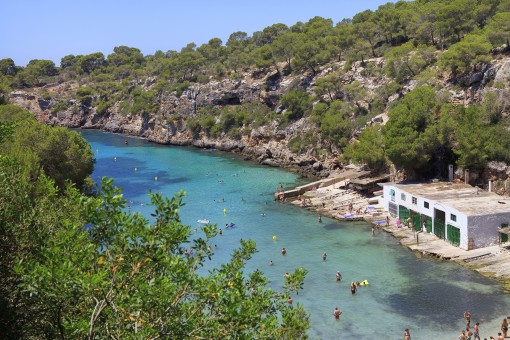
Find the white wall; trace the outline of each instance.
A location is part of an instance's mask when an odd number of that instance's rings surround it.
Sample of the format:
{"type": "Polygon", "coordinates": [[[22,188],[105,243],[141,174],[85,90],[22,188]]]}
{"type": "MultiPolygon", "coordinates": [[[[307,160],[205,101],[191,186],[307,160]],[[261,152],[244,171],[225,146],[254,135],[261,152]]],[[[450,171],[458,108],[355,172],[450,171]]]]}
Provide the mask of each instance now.
{"type": "Polygon", "coordinates": [[[469,238],[472,238],[474,242],[474,248],[478,248],[490,246],[497,245],[499,240],[498,229],[501,225],[501,223],[510,223],[510,213],[501,213],[499,214],[493,214],[481,216],[475,216],[469,217],[469,223],[470,227],[469,232],[469,238]]]}

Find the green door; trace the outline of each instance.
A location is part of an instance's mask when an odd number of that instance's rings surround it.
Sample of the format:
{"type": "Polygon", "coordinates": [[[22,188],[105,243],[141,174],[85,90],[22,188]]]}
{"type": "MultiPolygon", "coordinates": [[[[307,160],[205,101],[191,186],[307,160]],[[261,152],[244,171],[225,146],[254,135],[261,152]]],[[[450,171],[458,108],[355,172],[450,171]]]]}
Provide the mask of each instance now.
{"type": "MultiPolygon", "coordinates": [[[[501,243],[503,243],[508,242],[509,238],[509,235],[508,234],[500,233],[501,237],[501,243]]],[[[503,228],[508,227],[508,223],[501,223],[501,228],[503,228]]]]}
{"type": "Polygon", "coordinates": [[[421,221],[421,216],[420,214],[413,211],[411,211],[412,222],[413,228],[414,230],[418,231],[422,230],[421,221]]]}
{"type": "Polygon", "coordinates": [[[405,224],[407,222],[407,218],[408,220],[410,214],[409,209],[408,210],[405,206],[399,205],[399,220],[403,223],[405,224]]]}
{"type": "Polygon", "coordinates": [[[432,231],[432,218],[428,216],[427,216],[425,221],[426,225],[426,229],[427,233],[431,233],[432,231]]]}
{"type": "Polygon", "coordinates": [[[433,230],[434,228],[434,234],[441,239],[445,239],[445,224],[443,220],[438,219],[434,219],[433,230]]]}
{"type": "Polygon", "coordinates": [[[450,243],[456,246],[459,246],[460,244],[460,229],[448,224],[447,227],[447,238],[450,243]]]}

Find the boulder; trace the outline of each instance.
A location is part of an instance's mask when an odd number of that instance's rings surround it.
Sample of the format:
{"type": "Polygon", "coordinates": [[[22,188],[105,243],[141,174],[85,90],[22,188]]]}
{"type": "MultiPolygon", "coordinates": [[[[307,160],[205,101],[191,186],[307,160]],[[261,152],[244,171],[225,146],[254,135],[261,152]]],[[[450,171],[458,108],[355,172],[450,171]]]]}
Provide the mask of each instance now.
{"type": "Polygon", "coordinates": [[[472,74],[469,80],[469,85],[472,85],[476,83],[481,82],[484,77],[484,74],[481,72],[477,72],[472,74]]]}
{"type": "Polygon", "coordinates": [[[323,170],[323,166],[322,163],[318,162],[315,162],[312,166],[313,170],[318,172],[322,170],[323,170]]]}

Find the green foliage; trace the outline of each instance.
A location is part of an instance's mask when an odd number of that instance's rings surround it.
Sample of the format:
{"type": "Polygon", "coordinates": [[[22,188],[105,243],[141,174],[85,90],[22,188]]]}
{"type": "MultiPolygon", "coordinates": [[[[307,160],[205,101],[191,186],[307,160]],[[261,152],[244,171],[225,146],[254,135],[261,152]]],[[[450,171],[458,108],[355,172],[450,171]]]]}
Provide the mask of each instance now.
{"type": "Polygon", "coordinates": [[[348,145],[344,150],[344,154],[343,157],[350,160],[355,163],[365,163],[372,169],[380,170],[385,164],[384,140],[379,126],[370,126],[363,130],[359,136],[359,141],[348,145]]]}
{"type": "Polygon", "coordinates": [[[493,16],[489,21],[485,29],[489,40],[494,47],[498,47],[504,44],[508,44],[510,39],[510,11],[505,11],[507,12],[498,13],[493,16]]]}
{"type": "Polygon", "coordinates": [[[510,161],[510,154],[508,150],[510,146],[510,136],[504,127],[500,125],[489,125],[483,122],[484,108],[476,105],[466,109],[462,108],[457,109],[457,114],[454,139],[455,141],[453,149],[458,158],[457,165],[463,168],[478,170],[482,170],[490,160],[510,161]]]}
{"type": "Polygon", "coordinates": [[[468,71],[471,66],[479,62],[486,62],[490,61],[490,56],[488,55],[492,47],[486,36],[481,34],[470,34],[461,41],[454,45],[447,51],[442,54],[439,58],[439,65],[444,69],[449,69],[453,74],[462,73],[468,71]]]}
{"type": "Polygon", "coordinates": [[[341,147],[346,145],[351,135],[352,129],[352,122],[349,116],[350,109],[353,108],[349,104],[339,101],[333,101],[324,113],[320,122],[320,131],[323,138],[341,147]]]}
{"type": "Polygon", "coordinates": [[[133,103],[130,109],[130,113],[134,114],[155,113],[159,108],[159,101],[157,100],[155,91],[151,90],[145,91],[139,87],[135,87],[131,93],[133,99],[133,103]]]}
{"type": "Polygon", "coordinates": [[[400,83],[414,77],[435,61],[434,48],[430,46],[423,45],[416,47],[411,43],[407,43],[392,49],[385,55],[387,62],[385,67],[385,71],[387,75],[395,79],[396,82],[400,83]]]}
{"type": "Polygon", "coordinates": [[[59,127],[51,127],[40,124],[27,112],[22,110],[18,111],[9,106],[0,106],[0,111],[5,121],[15,123],[15,128],[11,135],[0,147],[0,153],[18,161],[32,178],[36,178],[42,169],[47,176],[53,179],[60,188],[64,188],[67,181],[72,181],[79,189],[83,187],[86,177],[90,175],[93,169],[94,159],[90,147],[78,133],[59,127]]]}
{"type": "Polygon", "coordinates": [[[296,89],[290,91],[281,97],[281,103],[286,109],[285,117],[287,121],[293,121],[297,120],[301,118],[311,111],[311,100],[306,91],[302,89],[296,89]]]}
{"type": "Polygon", "coordinates": [[[76,62],[77,67],[82,71],[88,74],[104,65],[105,61],[105,57],[104,57],[103,53],[99,52],[95,53],[93,53],[85,56],[81,56],[76,62]]]}
{"type": "MultiPolygon", "coordinates": [[[[11,233],[16,231],[18,244],[29,241],[30,252],[12,251],[2,255],[12,269],[19,282],[11,284],[10,296],[17,296],[31,312],[39,311],[36,322],[17,318],[17,326],[10,329],[13,333],[40,338],[103,338],[111,336],[118,338],[154,338],[162,335],[167,338],[217,338],[226,335],[236,338],[306,338],[306,332],[309,327],[309,318],[300,303],[292,308],[286,308],[286,297],[302,288],[307,270],[300,268],[288,276],[281,293],[268,288],[268,281],[259,270],[246,273],[245,266],[257,249],[254,241],[242,240],[229,261],[203,275],[196,270],[207,265],[214,254],[210,245],[217,233],[215,225],[203,226],[204,237],[195,237],[192,241],[190,228],[182,224],[179,214],[185,193],[181,192],[169,199],[157,194],[149,194],[154,207],[152,223],[138,214],[130,215],[125,209],[126,203],[119,189],[114,187],[111,180],[103,179],[101,190],[96,197],[84,197],[69,188],[61,198],[57,197],[44,207],[46,211],[43,215],[51,218],[52,224],[40,223],[41,229],[17,228],[29,216],[18,217],[14,201],[2,212],[13,225],[6,230],[11,233]],[[27,238],[29,232],[43,233],[45,237],[27,238]],[[62,210],[57,203],[70,211],[66,218],[61,218],[62,210]],[[193,248],[193,256],[185,256],[188,245],[193,248]]],[[[10,304],[11,313],[22,313],[24,309],[10,304]]],[[[35,208],[43,200],[37,196],[35,208]]],[[[44,196],[52,188],[45,186],[44,196]]]]}
{"type": "Polygon", "coordinates": [[[307,150],[315,150],[317,143],[319,139],[317,135],[314,131],[310,130],[306,132],[301,136],[297,136],[289,140],[288,146],[291,151],[297,153],[301,153],[307,150]]]}
{"type": "Polygon", "coordinates": [[[90,87],[80,87],[82,88],[78,88],[76,92],[76,98],[81,101],[84,102],[89,102],[92,100],[92,96],[94,92],[94,90],[90,87]]]}
{"type": "Polygon", "coordinates": [[[399,165],[408,170],[415,171],[424,168],[437,144],[436,137],[428,129],[432,124],[437,102],[435,98],[435,91],[429,87],[420,87],[415,89],[406,95],[401,103],[392,109],[389,114],[390,119],[384,127],[383,131],[385,138],[385,152],[389,159],[395,164],[399,165]]]}

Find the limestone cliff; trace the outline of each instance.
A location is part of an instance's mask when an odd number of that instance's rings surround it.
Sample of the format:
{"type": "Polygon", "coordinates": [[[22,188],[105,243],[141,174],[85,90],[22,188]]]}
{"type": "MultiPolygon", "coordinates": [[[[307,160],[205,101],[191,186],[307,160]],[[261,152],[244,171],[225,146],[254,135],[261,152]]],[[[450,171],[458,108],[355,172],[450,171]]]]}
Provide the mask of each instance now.
{"type": "MultiPolygon", "coordinates": [[[[118,101],[101,113],[89,102],[76,100],[73,95],[81,85],[75,82],[62,82],[22,91],[12,92],[9,97],[11,103],[27,108],[41,121],[48,124],[87,129],[97,129],[143,137],[151,141],[164,144],[191,145],[202,148],[213,148],[226,151],[243,153],[247,159],[254,159],[263,164],[299,169],[304,173],[325,177],[342,167],[338,159],[341,151],[319,137],[315,148],[311,148],[300,154],[293,153],[289,148],[289,140],[301,136],[307,131],[318,134],[314,125],[306,117],[283,127],[273,122],[255,129],[238,139],[231,138],[224,134],[215,138],[207,136],[204,132],[194,133],[187,125],[187,120],[196,115],[198,108],[221,107],[249,102],[261,102],[281,114],[286,108],[278,106],[281,97],[291,89],[302,88],[314,95],[316,80],[344,67],[344,62],[337,62],[324,67],[315,75],[309,73],[285,75],[273,69],[247,71],[235,79],[211,80],[205,84],[193,83],[179,95],[175,92],[159,98],[159,111],[148,114],[135,115],[123,113],[118,101]],[[56,102],[63,100],[70,103],[65,110],[55,109],[56,102]],[[320,154],[317,150],[327,150],[320,154]]],[[[486,90],[496,91],[502,98],[510,98],[510,89],[500,84],[507,84],[510,77],[510,57],[500,56],[489,64],[477,66],[476,71],[460,80],[466,87],[455,86],[446,76],[438,73],[438,77],[424,81],[437,87],[440,92],[447,93],[450,101],[458,105],[467,105],[481,101],[486,90]]],[[[378,89],[389,82],[382,72],[373,72],[374,68],[382,70],[384,60],[379,58],[353,64],[343,75],[343,84],[359,82],[367,92],[367,97],[373,97],[378,89]],[[371,65],[372,71],[367,71],[367,65],[371,65]]],[[[370,119],[366,124],[370,125],[376,122],[384,124],[388,118],[386,113],[389,105],[420,84],[416,79],[405,84],[400,91],[385,98],[383,113],[370,119]]],[[[134,85],[150,90],[158,80],[153,77],[139,80],[134,85]]],[[[356,106],[369,108],[370,102],[364,98],[356,100],[356,106]]]]}

